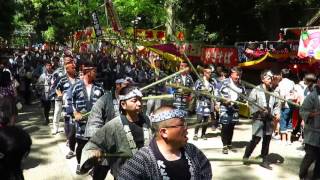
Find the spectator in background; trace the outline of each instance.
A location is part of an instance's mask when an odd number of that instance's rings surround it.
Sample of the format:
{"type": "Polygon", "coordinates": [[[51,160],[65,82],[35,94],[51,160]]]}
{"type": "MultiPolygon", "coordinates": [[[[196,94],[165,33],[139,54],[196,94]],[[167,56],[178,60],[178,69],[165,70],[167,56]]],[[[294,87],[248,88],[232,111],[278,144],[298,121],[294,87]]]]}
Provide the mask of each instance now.
{"type": "MultiPolygon", "coordinates": [[[[283,102],[282,105],[281,109],[280,122],[280,129],[281,139],[283,143],[291,144],[291,134],[293,130],[292,121],[292,109],[289,105],[288,102],[283,102]]],[[[282,69],[281,72],[281,76],[282,80],[279,82],[278,87],[278,91],[281,97],[287,100],[292,100],[292,96],[294,89],[295,84],[292,80],[288,79],[290,73],[289,69],[282,69]]]]}
{"type": "Polygon", "coordinates": [[[43,109],[44,116],[45,120],[44,124],[47,125],[49,124],[49,112],[51,107],[50,90],[52,86],[51,85],[52,75],[53,71],[51,62],[50,61],[46,61],[45,66],[45,72],[41,74],[38,80],[37,85],[38,92],[40,93],[40,97],[43,109]]]}

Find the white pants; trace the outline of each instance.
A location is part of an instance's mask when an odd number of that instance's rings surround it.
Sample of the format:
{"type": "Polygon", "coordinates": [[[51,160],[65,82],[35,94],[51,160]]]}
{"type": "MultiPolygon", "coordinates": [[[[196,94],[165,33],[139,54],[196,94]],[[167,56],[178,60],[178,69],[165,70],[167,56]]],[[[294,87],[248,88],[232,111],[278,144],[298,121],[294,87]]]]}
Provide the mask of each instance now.
{"type": "Polygon", "coordinates": [[[58,132],[59,127],[59,123],[61,115],[62,109],[62,102],[61,100],[57,101],[59,100],[55,100],[54,114],[53,119],[53,132],[58,132]]]}

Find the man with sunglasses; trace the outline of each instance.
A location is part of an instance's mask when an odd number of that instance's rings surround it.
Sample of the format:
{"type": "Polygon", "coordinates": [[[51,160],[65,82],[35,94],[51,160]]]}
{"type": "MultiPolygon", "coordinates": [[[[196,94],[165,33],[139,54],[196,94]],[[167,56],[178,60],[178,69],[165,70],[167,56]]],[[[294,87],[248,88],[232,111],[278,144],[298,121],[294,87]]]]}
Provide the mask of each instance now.
{"type": "Polygon", "coordinates": [[[116,178],[119,180],[136,179],[175,179],[184,180],[191,179],[212,180],[212,172],[210,163],[204,154],[194,145],[187,143],[188,139],[187,125],[184,119],[186,112],[178,109],[172,106],[162,106],[156,110],[151,114],[150,119],[156,136],[150,142],[149,146],[141,148],[134,156],[123,165],[118,177],[116,178]]]}

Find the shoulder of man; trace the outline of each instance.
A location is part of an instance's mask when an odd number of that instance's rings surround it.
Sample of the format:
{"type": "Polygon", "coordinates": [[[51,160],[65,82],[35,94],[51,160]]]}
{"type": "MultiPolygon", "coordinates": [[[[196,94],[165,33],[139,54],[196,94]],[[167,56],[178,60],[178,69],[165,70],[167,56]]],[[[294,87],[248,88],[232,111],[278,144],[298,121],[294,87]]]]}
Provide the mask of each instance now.
{"type": "Polygon", "coordinates": [[[120,116],[118,116],[114,118],[107,122],[103,127],[103,128],[110,129],[108,128],[113,129],[117,129],[115,127],[119,125],[122,125],[121,121],[120,116]]]}
{"type": "Polygon", "coordinates": [[[82,80],[78,81],[73,85],[72,91],[80,90],[79,91],[81,90],[82,91],[84,87],[82,86],[84,86],[82,80]]]}

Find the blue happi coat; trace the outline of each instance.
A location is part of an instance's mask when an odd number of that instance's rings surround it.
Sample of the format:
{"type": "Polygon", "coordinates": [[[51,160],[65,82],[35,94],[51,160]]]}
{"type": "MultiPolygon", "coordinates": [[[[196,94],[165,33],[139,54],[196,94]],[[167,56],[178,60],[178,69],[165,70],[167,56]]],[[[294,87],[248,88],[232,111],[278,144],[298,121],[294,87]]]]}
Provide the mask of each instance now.
{"type": "MultiPolygon", "coordinates": [[[[199,94],[198,96],[197,94],[197,100],[196,113],[199,115],[206,116],[210,116],[210,115],[212,112],[212,101],[210,97],[199,94]]],[[[205,87],[204,82],[200,79],[196,81],[194,88],[197,91],[206,91],[206,90],[211,94],[213,95],[214,93],[215,88],[213,83],[209,81],[209,83],[208,87],[205,87]]]]}
{"type": "MultiPolygon", "coordinates": [[[[181,92],[178,88],[174,93],[174,100],[173,104],[176,108],[184,110],[187,110],[187,102],[188,98],[190,95],[190,93],[181,92]]],[[[176,84],[190,88],[191,88],[195,85],[194,84],[192,77],[190,75],[186,75],[185,77],[185,81],[183,81],[183,79],[182,75],[179,75],[174,77],[172,83],[176,84]]]]}
{"type": "MultiPolygon", "coordinates": [[[[79,80],[74,86],[72,90],[72,103],[74,111],[79,112],[83,114],[91,111],[91,109],[93,105],[104,93],[104,92],[103,88],[95,84],[93,84],[91,90],[90,97],[88,97],[88,93],[84,84],[83,80],[79,80]]],[[[84,136],[87,121],[84,117],[81,121],[77,121],[76,124],[76,137],[78,138],[87,140],[88,138],[84,136]]]]}
{"type": "MultiPolygon", "coordinates": [[[[228,79],[223,80],[221,84],[221,86],[219,90],[217,90],[217,96],[222,97],[235,101],[244,101],[239,95],[239,94],[246,95],[246,91],[244,86],[242,85],[238,85],[234,84],[231,78],[226,78],[228,79]]],[[[237,123],[239,120],[239,107],[238,105],[233,103],[229,104],[225,104],[223,99],[222,101],[221,99],[219,122],[223,124],[237,123]]]]}

